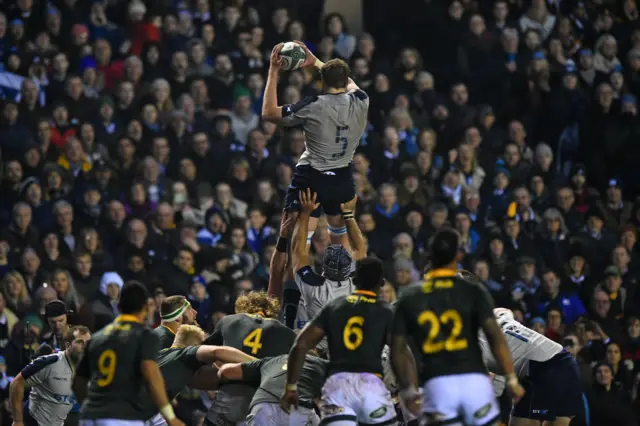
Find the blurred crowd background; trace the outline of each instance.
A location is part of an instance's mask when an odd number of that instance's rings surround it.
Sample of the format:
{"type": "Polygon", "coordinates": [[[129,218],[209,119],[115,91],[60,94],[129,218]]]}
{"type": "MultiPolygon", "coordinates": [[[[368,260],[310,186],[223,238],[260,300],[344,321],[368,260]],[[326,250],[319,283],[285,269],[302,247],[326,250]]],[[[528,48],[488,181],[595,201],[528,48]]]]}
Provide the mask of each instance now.
{"type": "MultiPolygon", "coordinates": [[[[157,306],[165,295],[188,295],[202,326],[209,331],[220,317],[233,312],[235,298],[248,291],[265,289],[285,193],[298,158],[304,149],[304,133],[261,121],[260,112],[269,54],[276,42],[302,39],[322,61],[339,56],[350,64],[354,81],[370,95],[369,123],[353,163],[359,199],[357,218],[372,253],[386,262],[388,282],[381,293],[388,302],[423,275],[428,238],[445,225],[457,228],[463,236],[464,267],[483,279],[498,304],[513,309],[520,321],[564,345],[580,362],[586,409],[576,424],[615,426],[637,425],[640,346],[639,248],[640,196],[640,19],[635,0],[452,0],[350,1],[348,13],[334,13],[323,0],[91,0],[0,0],[0,354],[0,397],[6,400],[9,382],[52,335],[43,306],[57,297],[72,311],[68,321],[97,330],[115,318],[120,286],[131,278],[145,283],[151,291],[149,325],[158,325],[157,306]]],[[[318,77],[306,69],[287,73],[278,92],[281,105],[321,92],[318,77]]],[[[326,223],[315,232],[310,249],[319,260],[329,242],[326,223]]],[[[192,410],[205,410],[208,395],[182,394],[180,403],[192,410]]]]}

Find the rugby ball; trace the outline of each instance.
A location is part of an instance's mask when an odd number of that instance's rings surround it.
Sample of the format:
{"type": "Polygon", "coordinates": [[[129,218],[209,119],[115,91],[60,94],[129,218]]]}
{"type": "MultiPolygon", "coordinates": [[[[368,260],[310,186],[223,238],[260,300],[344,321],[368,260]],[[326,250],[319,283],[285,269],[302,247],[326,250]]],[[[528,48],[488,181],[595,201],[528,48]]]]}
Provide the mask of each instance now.
{"type": "Polygon", "coordinates": [[[282,69],[287,71],[294,70],[298,69],[304,62],[306,58],[306,53],[304,49],[297,44],[293,42],[286,42],[282,47],[279,53],[279,55],[282,60],[282,69]]]}

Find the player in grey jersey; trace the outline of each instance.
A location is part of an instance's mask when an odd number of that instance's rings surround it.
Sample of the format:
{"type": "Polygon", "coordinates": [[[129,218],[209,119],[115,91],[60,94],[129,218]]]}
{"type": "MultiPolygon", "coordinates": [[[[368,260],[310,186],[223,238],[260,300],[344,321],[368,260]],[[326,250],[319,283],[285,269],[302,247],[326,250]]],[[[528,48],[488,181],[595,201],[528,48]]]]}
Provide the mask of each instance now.
{"type": "MultiPolygon", "coordinates": [[[[525,395],[515,406],[512,412],[510,426],[522,426],[537,425],[544,421],[550,426],[568,426],[572,417],[580,413],[582,402],[581,384],[577,365],[569,353],[559,344],[517,322],[510,310],[503,308],[495,308],[494,314],[499,325],[505,335],[505,339],[513,360],[514,369],[526,391],[525,395]]],[[[480,332],[479,339],[485,363],[489,371],[497,374],[501,373],[491,352],[485,336],[480,332]]],[[[504,379],[497,375],[494,379],[494,389],[502,389],[504,379]]]]}
{"type": "MultiPolygon", "coordinates": [[[[317,315],[328,302],[338,297],[352,294],[355,289],[351,276],[352,266],[352,258],[345,248],[336,244],[330,245],[325,251],[323,258],[323,267],[322,276],[313,271],[305,241],[305,237],[311,214],[318,205],[316,201],[316,194],[308,190],[300,192],[299,198],[301,209],[292,239],[292,262],[295,273],[295,280],[300,292],[300,297],[294,329],[302,329],[312,319],[317,315]]],[[[346,219],[348,234],[356,250],[354,257],[358,261],[366,256],[366,244],[353,216],[346,219]]],[[[354,197],[354,199],[342,205],[343,210],[353,211],[358,198],[354,197]]],[[[319,348],[324,349],[325,339],[319,348]]]]}
{"type": "MultiPolygon", "coordinates": [[[[353,179],[351,165],[355,151],[366,127],[369,102],[368,95],[349,78],[350,70],[347,64],[339,59],[332,59],[325,64],[317,59],[302,42],[297,43],[307,52],[303,67],[313,66],[320,71],[325,94],[306,98],[293,105],[278,106],[277,97],[278,74],[282,63],[278,55],[282,43],[273,49],[263,103],[262,114],[263,119],[278,122],[286,126],[302,126],[305,134],[305,149],[296,167],[285,201],[285,215],[293,216],[288,228],[281,230],[281,242],[273,256],[269,287],[269,293],[280,298],[282,293],[282,272],[286,263],[287,251],[286,239],[291,235],[299,207],[298,192],[309,188],[317,194],[319,203],[327,217],[332,243],[341,245],[349,250],[347,231],[339,206],[355,197],[355,183],[353,179]]],[[[316,227],[320,209],[316,209],[309,225],[308,242],[316,227]]],[[[288,267],[287,273],[293,273],[288,267]]]]}
{"type": "Polygon", "coordinates": [[[86,342],[90,339],[90,331],[85,327],[73,327],[64,335],[66,350],[37,358],[24,368],[15,378],[10,387],[10,398],[14,422],[13,426],[62,426],[66,418],[76,401],[71,388],[73,372],[84,350],[86,342]],[[26,386],[31,387],[28,408],[23,411],[23,399],[26,386]]]}

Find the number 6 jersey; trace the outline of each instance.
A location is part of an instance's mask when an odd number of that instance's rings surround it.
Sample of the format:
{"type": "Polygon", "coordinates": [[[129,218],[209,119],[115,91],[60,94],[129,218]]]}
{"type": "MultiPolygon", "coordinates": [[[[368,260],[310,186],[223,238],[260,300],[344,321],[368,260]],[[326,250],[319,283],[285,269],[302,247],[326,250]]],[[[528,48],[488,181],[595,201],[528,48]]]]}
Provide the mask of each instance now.
{"type": "Polygon", "coordinates": [[[486,373],[478,337],[478,333],[486,319],[493,317],[493,303],[487,291],[480,283],[461,277],[454,270],[436,269],[426,274],[423,283],[413,285],[407,289],[396,303],[392,331],[392,335],[402,335],[413,338],[422,358],[422,365],[418,366],[423,383],[435,377],[472,373],[486,373]]]}
{"type": "Polygon", "coordinates": [[[381,356],[391,328],[392,313],[386,302],[378,300],[376,294],[370,291],[356,290],[352,295],[339,297],[328,302],[310,324],[323,329],[327,338],[329,353],[329,375],[341,372],[359,372],[376,374],[382,377],[383,371],[381,356]]]}

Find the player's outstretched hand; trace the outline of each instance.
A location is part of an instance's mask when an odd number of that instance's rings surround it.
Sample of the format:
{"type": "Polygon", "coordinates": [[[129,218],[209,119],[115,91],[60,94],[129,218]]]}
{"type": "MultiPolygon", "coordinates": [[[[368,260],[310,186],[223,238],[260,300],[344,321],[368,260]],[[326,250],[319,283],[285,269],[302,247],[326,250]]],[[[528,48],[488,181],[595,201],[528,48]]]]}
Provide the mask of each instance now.
{"type": "Polygon", "coordinates": [[[311,191],[310,187],[305,190],[301,190],[299,193],[299,198],[301,210],[302,212],[311,213],[319,207],[319,203],[316,202],[317,198],[317,194],[311,191]]]}
{"type": "Polygon", "coordinates": [[[295,43],[304,49],[306,56],[305,60],[301,66],[303,68],[310,66],[315,66],[315,65],[318,60],[317,58],[302,41],[294,40],[293,42],[295,43]]]}
{"type": "Polygon", "coordinates": [[[282,397],[280,401],[280,405],[283,410],[288,414],[289,414],[292,406],[297,409],[299,400],[298,393],[297,391],[290,390],[286,390],[282,397]]]}
{"type": "Polygon", "coordinates": [[[356,194],[353,199],[345,203],[341,203],[340,207],[342,212],[348,211],[349,212],[355,213],[356,206],[358,199],[356,194]]]}
{"type": "Polygon", "coordinates": [[[282,65],[282,58],[279,57],[279,53],[282,48],[284,44],[285,43],[280,43],[275,46],[274,47],[270,56],[270,71],[275,72],[277,73],[280,69],[282,65]]]}
{"type": "Polygon", "coordinates": [[[280,227],[280,236],[285,237],[289,237],[291,234],[295,225],[296,215],[283,211],[282,216],[280,227]]]}
{"type": "Polygon", "coordinates": [[[179,419],[177,418],[172,419],[174,420],[168,421],[167,420],[167,424],[170,426],[185,426],[185,423],[183,422],[179,419]]]}

